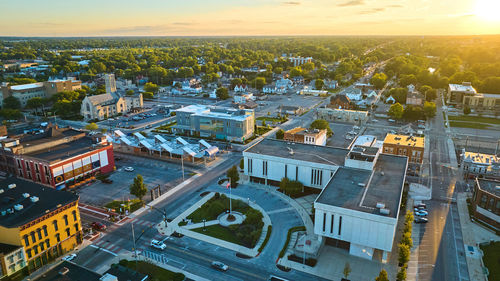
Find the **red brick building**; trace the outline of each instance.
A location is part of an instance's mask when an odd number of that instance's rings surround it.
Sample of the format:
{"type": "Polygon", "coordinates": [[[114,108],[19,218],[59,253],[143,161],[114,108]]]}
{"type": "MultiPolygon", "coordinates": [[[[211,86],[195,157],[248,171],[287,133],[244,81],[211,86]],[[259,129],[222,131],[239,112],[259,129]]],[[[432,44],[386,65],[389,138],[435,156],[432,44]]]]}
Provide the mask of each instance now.
{"type": "Polygon", "coordinates": [[[71,129],[61,129],[56,126],[50,126],[40,135],[26,135],[15,138],[2,139],[2,162],[0,169],[10,173],[14,173],[20,177],[54,187],[58,189],[70,188],[81,185],[95,178],[96,173],[107,173],[113,171],[114,167],[113,145],[102,135],[87,136],[84,132],[71,129]]]}
{"type": "Polygon", "coordinates": [[[476,178],[472,197],[473,215],[475,219],[480,221],[486,224],[496,231],[500,231],[500,181],[486,180],[480,180],[476,178]]]}

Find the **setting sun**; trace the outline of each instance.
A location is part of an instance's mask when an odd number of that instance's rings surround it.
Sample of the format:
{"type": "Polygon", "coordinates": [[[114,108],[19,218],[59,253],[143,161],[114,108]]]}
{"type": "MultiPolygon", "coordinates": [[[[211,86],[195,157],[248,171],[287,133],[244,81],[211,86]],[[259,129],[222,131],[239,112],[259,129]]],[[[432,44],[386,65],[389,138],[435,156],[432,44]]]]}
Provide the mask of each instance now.
{"type": "Polygon", "coordinates": [[[496,0],[477,0],[475,11],[475,15],[479,17],[484,20],[493,21],[500,21],[500,14],[498,13],[500,10],[500,1],[496,0]]]}

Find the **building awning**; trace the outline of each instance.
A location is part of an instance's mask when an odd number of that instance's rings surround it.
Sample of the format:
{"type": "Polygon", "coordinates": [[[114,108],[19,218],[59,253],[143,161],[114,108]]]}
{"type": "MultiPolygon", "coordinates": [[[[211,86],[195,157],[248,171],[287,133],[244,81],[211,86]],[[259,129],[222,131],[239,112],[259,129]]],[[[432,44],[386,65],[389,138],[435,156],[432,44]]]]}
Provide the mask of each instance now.
{"type": "Polygon", "coordinates": [[[141,133],[137,132],[136,131],[133,135],[139,140],[144,140],[145,138],[141,133]]]}
{"type": "Polygon", "coordinates": [[[211,147],[206,149],[205,152],[205,156],[209,156],[210,157],[215,155],[219,152],[219,148],[215,146],[211,146],[211,147]]]}
{"type": "Polygon", "coordinates": [[[153,147],[148,141],[144,139],[145,140],[141,140],[140,143],[142,145],[148,149],[151,150],[153,149],[153,147]]]}

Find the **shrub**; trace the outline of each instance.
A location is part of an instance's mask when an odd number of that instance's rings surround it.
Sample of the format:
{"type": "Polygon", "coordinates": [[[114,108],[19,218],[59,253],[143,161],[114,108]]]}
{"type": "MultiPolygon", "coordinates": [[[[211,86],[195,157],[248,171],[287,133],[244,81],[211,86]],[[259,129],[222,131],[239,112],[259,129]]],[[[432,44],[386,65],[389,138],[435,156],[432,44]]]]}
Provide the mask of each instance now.
{"type": "Polygon", "coordinates": [[[404,267],[402,267],[398,272],[396,278],[397,281],[405,281],[407,278],[406,272],[406,268],[404,267]]]}
{"type": "Polygon", "coordinates": [[[413,245],[413,244],[411,236],[411,232],[404,232],[401,240],[401,243],[406,245],[411,248],[413,245]]]}
{"type": "Polygon", "coordinates": [[[306,230],[305,226],[297,226],[289,229],[287,234],[287,238],[283,247],[281,251],[280,250],[279,258],[282,258],[285,254],[289,243],[291,238],[291,234],[294,232],[300,231],[304,231],[306,230]]]}
{"type": "Polygon", "coordinates": [[[398,260],[402,267],[404,267],[407,263],[409,261],[410,253],[410,248],[408,245],[404,244],[399,244],[399,258],[398,260]]]}
{"type": "Polygon", "coordinates": [[[268,242],[272,231],[272,225],[269,225],[267,231],[266,236],[263,242],[260,246],[258,250],[260,252],[262,251],[268,242]]]}

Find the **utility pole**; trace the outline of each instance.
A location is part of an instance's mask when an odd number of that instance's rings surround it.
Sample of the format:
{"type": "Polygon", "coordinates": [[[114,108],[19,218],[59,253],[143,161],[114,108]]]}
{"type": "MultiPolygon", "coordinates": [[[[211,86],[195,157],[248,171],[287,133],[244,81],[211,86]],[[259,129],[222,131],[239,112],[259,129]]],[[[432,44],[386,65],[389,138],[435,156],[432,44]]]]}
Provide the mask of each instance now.
{"type": "Polygon", "coordinates": [[[184,153],[183,152],[181,156],[181,160],[182,174],[183,182],[185,181],[184,168],[183,161],[183,157],[184,153]]]}
{"type": "Polygon", "coordinates": [[[137,258],[136,243],[134,229],[134,225],[132,221],[131,225],[132,231],[133,247],[135,260],[136,266],[136,271],[137,269],[137,258]]]}

